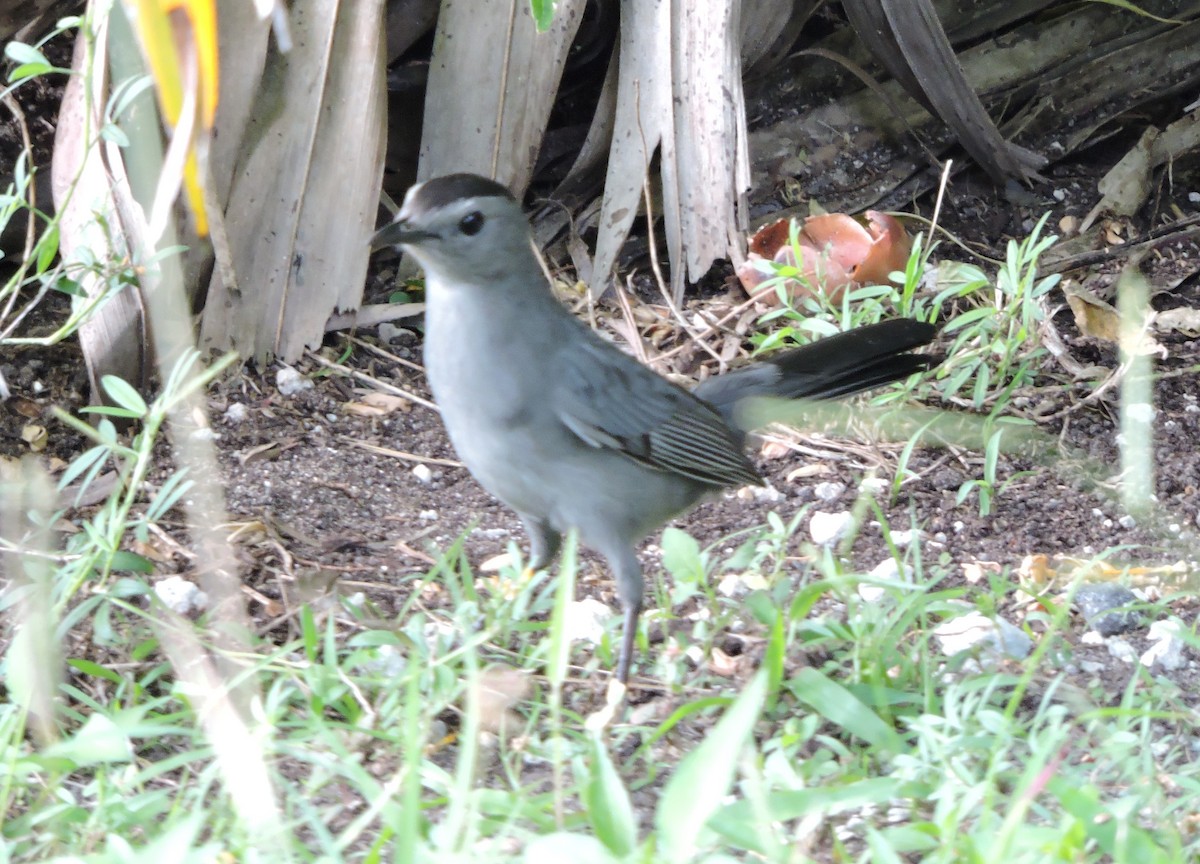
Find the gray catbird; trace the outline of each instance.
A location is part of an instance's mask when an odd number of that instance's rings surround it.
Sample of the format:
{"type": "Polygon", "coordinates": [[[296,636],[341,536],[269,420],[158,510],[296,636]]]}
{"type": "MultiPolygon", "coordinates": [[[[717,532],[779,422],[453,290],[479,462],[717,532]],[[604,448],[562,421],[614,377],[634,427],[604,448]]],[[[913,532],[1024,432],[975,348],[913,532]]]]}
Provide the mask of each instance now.
{"type": "Polygon", "coordinates": [[[605,556],[614,574],[625,621],[616,677],[627,680],[643,598],[643,574],[634,546],[644,537],[715,489],[764,482],[741,448],[748,429],[739,425],[739,405],[750,397],[825,398],[846,395],[903,378],[934,365],[932,356],[906,353],[933,340],[934,325],[905,319],[887,321],[826,339],[707,380],[690,392],[670,383],[595,334],[554,299],[533,248],[530,227],[517,201],[504,186],[474,174],[453,174],[411,187],[396,220],[376,233],[373,246],[400,245],[425,269],[427,295],[424,353],[429,382],[454,447],[478,482],[518,513],[531,541],[530,568],[547,567],[559,548],[562,533],[574,527],[584,544],[605,556]]]}

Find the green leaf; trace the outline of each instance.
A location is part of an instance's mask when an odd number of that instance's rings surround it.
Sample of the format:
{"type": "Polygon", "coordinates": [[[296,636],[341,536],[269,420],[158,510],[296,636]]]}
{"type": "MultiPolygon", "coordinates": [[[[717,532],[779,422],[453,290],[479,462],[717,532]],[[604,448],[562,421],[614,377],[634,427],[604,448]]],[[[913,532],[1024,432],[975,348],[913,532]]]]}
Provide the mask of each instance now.
{"type": "Polygon", "coordinates": [[[844,687],[811,667],[802,670],[787,684],[795,696],[831,722],[874,746],[884,748],[894,753],[901,752],[901,740],[893,728],[878,717],[874,711],[844,687]]]}
{"type": "Polygon", "coordinates": [[[117,405],[127,410],[135,417],[144,417],[148,410],[146,403],[138,392],[129,384],[123,380],[113,375],[106,375],[101,378],[104,389],[117,405]]]}
{"type": "Polygon", "coordinates": [[[16,63],[33,65],[40,64],[51,67],[50,63],[38,49],[30,45],[14,41],[6,44],[4,51],[6,57],[16,63]]]}
{"type": "Polygon", "coordinates": [[[543,864],[543,862],[571,862],[571,864],[617,864],[617,860],[595,838],[584,835],[564,832],[556,832],[536,838],[525,849],[524,861],[528,864],[543,864]]]}
{"type": "Polygon", "coordinates": [[[592,734],[590,738],[590,758],[585,775],[579,778],[586,814],[596,836],[611,852],[624,858],[633,852],[637,841],[637,824],[629,794],[615,768],[606,747],[598,734],[592,734]]]}
{"type": "Polygon", "coordinates": [[[662,562],[664,567],[676,581],[699,583],[703,581],[705,569],[698,542],[684,531],[673,527],[666,527],[661,538],[662,562]]]}
{"type": "MultiPolygon", "coordinates": [[[[867,806],[883,804],[898,796],[902,789],[900,781],[887,777],[862,780],[843,785],[825,785],[807,789],[772,792],[767,799],[768,816],[771,820],[782,822],[817,815],[826,817],[843,812],[859,810],[867,806]]],[[[711,821],[712,828],[741,848],[754,850],[759,848],[759,833],[752,804],[748,801],[738,801],[721,810],[711,821]]]]}
{"type": "Polygon", "coordinates": [[[539,33],[543,33],[548,30],[553,20],[556,4],[555,0],[530,0],[530,6],[535,23],[536,28],[539,33]]]}
{"type": "Polygon", "coordinates": [[[708,821],[718,810],[733,781],[737,763],[761,713],[766,693],[767,674],[759,671],[701,744],[683,759],[663,791],[656,817],[659,848],[667,862],[683,862],[693,858],[701,832],[708,821]]]}
{"type": "Polygon", "coordinates": [[[74,736],[46,747],[43,751],[44,756],[68,759],[78,767],[103,763],[127,762],[132,760],[132,748],[129,738],[110,718],[102,714],[92,714],[74,736]]]}
{"type": "Polygon", "coordinates": [[[117,550],[112,557],[111,569],[115,571],[131,571],[149,574],[154,572],[154,564],[148,558],[126,550],[117,550]]]}

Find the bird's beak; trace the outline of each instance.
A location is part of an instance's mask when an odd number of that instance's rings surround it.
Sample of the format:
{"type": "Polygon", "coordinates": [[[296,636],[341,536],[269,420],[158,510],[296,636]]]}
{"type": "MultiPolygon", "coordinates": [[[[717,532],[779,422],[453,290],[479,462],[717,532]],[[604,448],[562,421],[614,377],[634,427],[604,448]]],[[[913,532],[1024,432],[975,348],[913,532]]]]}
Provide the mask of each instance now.
{"type": "Polygon", "coordinates": [[[433,237],[433,233],[412,227],[405,219],[399,218],[380,229],[373,235],[370,245],[372,251],[416,242],[433,237]]]}

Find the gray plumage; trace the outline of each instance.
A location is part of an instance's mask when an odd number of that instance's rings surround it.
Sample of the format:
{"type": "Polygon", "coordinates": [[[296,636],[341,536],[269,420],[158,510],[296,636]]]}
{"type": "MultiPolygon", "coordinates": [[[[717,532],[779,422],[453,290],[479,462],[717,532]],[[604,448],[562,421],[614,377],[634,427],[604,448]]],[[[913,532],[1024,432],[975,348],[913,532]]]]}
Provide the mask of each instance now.
{"type": "Polygon", "coordinates": [[[930,324],[905,320],[890,321],[842,334],[711,379],[689,392],[665,380],[589,330],[553,298],[532,245],[530,229],[518,203],[502,185],[475,175],[457,173],[410,188],[396,221],[378,231],[373,245],[401,245],[423,267],[426,279],[425,361],[429,382],[457,454],[481,484],[518,513],[531,539],[530,567],[545,568],[557,553],[562,533],[575,527],[583,543],[605,557],[614,573],[625,620],[617,677],[627,680],[643,595],[643,577],[634,544],[715,489],[763,482],[741,449],[746,429],[738,428],[738,405],[750,395],[819,398],[850,394],[930,368],[930,356],[905,353],[930,341],[937,330],[930,324]]]}

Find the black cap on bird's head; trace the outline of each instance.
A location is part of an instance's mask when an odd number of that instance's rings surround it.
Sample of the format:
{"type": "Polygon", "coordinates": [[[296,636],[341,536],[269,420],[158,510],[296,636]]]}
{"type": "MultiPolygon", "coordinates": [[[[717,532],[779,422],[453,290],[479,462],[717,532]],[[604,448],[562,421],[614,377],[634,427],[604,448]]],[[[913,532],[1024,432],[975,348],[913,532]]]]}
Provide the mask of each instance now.
{"type": "Polygon", "coordinates": [[[379,230],[372,238],[371,249],[377,249],[429,239],[432,235],[418,226],[432,214],[447,209],[459,202],[492,198],[499,198],[516,205],[516,200],[508,188],[498,182],[479,175],[468,173],[456,173],[435,178],[411,187],[395,220],[379,230]]]}

